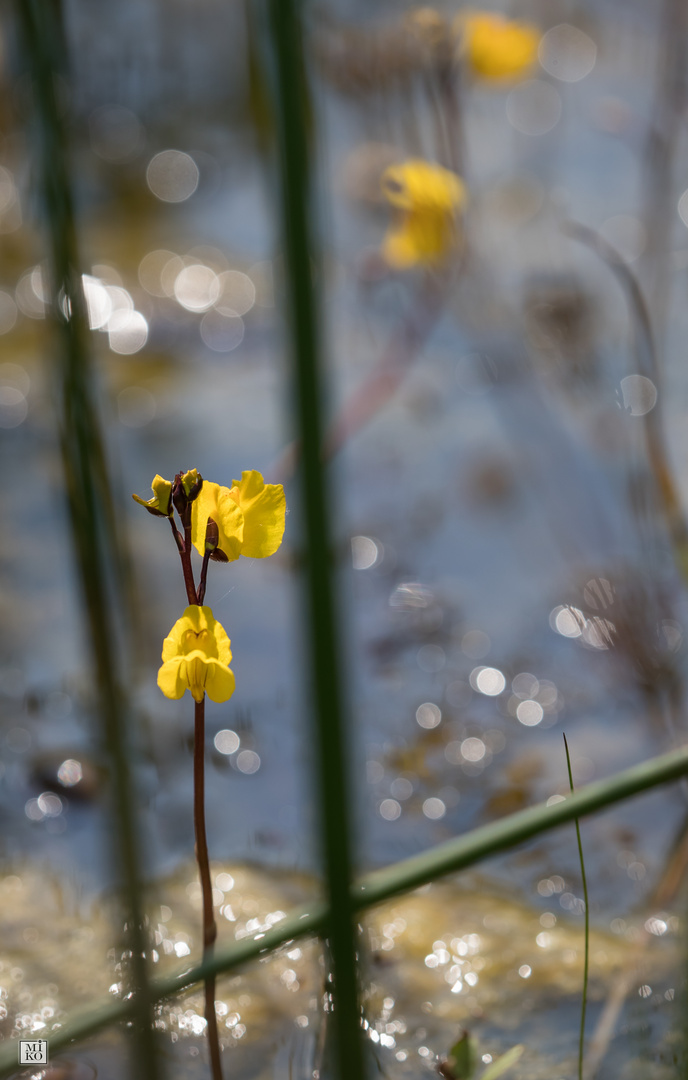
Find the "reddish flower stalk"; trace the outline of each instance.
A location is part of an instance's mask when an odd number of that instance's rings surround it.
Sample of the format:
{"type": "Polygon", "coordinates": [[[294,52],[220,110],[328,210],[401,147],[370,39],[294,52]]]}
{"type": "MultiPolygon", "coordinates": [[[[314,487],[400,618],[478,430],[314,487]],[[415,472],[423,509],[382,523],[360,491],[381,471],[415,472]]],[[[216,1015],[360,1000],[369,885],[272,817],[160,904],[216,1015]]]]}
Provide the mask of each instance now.
{"type": "MultiPolygon", "coordinates": [[[[203,929],[203,963],[212,957],[217,931],[213,910],[212,892],[205,820],[205,791],[204,760],[205,738],[205,695],[200,702],[195,702],[194,757],[194,824],[196,857],[198,865],[202,891],[203,929]]],[[[207,978],[205,982],[205,1016],[207,1024],[212,1076],[214,1080],[222,1080],[222,1074],[215,1002],[215,975],[207,978]]]]}

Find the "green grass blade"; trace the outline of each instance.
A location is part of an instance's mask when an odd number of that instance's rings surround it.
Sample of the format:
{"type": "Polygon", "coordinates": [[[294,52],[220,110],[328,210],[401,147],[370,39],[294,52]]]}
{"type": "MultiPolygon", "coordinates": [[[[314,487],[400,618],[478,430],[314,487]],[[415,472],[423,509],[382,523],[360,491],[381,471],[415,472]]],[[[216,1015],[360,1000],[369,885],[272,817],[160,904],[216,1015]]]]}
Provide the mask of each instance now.
{"type": "Polygon", "coordinates": [[[67,65],[59,4],[42,0],[18,0],[16,8],[23,39],[24,58],[33,84],[41,186],[47,224],[52,301],[51,313],[58,340],[56,379],[60,438],[70,526],[85,615],[87,639],[93,664],[104,743],[112,773],[112,795],[118,839],[118,855],[124,879],[127,944],[132,952],[131,980],[139,1022],[132,1028],[137,1041],[132,1050],[132,1073],[148,1079],[158,1077],[145,959],[146,941],[143,926],[137,836],[125,721],[126,703],[122,689],[115,615],[119,597],[112,587],[112,571],[120,561],[112,523],[104,445],[92,391],[88,344],[89,331],[79,264],[62,101],[57,99],[67,65]]]}
{"type": "Polygon", "coordinates": [[[364,1076],[356,959],[357,943],[350,904],[351,866],[350,787],[348,777],[340,663],[342,652],[337,640],[336,609],[331,567],[332,552],[329,507],[321,454],[323,427],[321,412],[323,385],[311,258],[311,232],[308,209],[311,189],[308,155],[308,93],[302,54],[302,32],[299,0],[269,0],[270,27],[276,77],[275,115],[280,153],[280,179],[290,331],[295,371],[296,411],[301,449],[301,475],[306,543],[305,572],[310,644],[310,670],[314,691],[314,741],[318,759],[320,824],[329,911],[327,935],[334,981],[335,1008],[332,1014],[335,1051],[332,1064],[340,1080],[359,1080],[364,1076]]]}
{"type": "Polygon", "coordinates": [[[518,1044],[493,1061],[481,1075],[480,1080],[496,1080],[501,1076],[519,1060],[525,1048],[523,1044],[518,1044]]]}
{"type": "Polygon", "coordinates": [[[564,800],[551,806],[539,805],[512,814],[387,868],[370,873],[354,889],[354,900],[357,906],[370,906],[427,883],[443,875],[461,870],[543,833],[661,784],[675,780],[688,773],[688,746],[635,766],[610,778],[589,784],[564,800]]]}
{"type": "MultiPolygon", "coordinates": [[[[435,848],[421,856],[405,860],[385,870],[369,874],[352,887],[352,907],[359,911],[442,876],[478,863],[490,855],[507,850],[528,839],[666,783],[677,780],[688,773],[688,747],[655,758],[602,781],[584,787],[564,801],[549,807],[542,805],[517,813],[435,848]]],[[[212,962],[195,966],[183,974],[151,983],[151,994],[154,1001],[162,1000],[204,980],[208,975],[225,973],[269,953],[289,941],[324,932],[327,921],[327,905],[315,901],[295,910],[258,940],[246,939],[236,941],[218,951],[212,962]]],[[[76,1040],[86,1038],[109,1024],[131,1017],[136,1008],[130,1000],[102,1005],[70,1022],[49,1037],[55,1050],[76,1040]]],[[[13,1041],[0,1047],[0,1080],[16,1069],[17,1043],[13,1041]]]]}
{"type": "MultiPolygon", "coordinates": [[[[584,947],[584,968],[581,1015],[579,1038],[578,1067],[578,1079],[583,1080],[584,1046],[585,1027],[587,1003],[589,965],[589,906],[587,884],[579,821],[576,816],[575,825],[581,871],[585,908],[584,947]]],[[[570,788],[572,794],[574,794],[574,788],[571,764],[568,744],[565,733],[563,734],[570,788]]]]}

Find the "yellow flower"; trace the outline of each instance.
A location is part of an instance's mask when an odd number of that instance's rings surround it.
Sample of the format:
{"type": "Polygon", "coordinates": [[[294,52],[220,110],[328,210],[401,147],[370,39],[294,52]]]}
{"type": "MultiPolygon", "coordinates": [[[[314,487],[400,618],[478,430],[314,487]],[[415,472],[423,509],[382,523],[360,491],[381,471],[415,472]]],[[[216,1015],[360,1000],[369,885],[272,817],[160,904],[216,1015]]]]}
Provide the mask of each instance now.
{"type": "Polygon", "coordinates": [[[135,494],[132,495],[133,499],[149,511],[152,515],[168,517],[172,514],[173,510],[171,499],[172,486],[172,482],[166,480],[159,475],[156,475],[151,486],[154,493],[154,497],[147,501],[135,494]]]}
{"type": "Polygon", "coordinates": [[[231,489],[205,480],[198,496],[192,505],[192,542],[202,556],[205,552],[207,520],[212,517],[218,527],[218,546],[212,557],[225,561],[234,561],[241,555],[256,558],[269,557],[279,548],[285,528],[286,502],[282,485],[265,484],[261,474],[255,470],[242,473],[241,481],[233,480],[231,489]]]}
{"type": "Polygon", "coordinates": [[[235,678],[229,666],[232,657],[229,639],[223,627],[216,621],[210,607],[191,605],[186,608],[184,614],[174,625],[163,643],[162,656],[163,663],[158,672],[158,686],[167,698],[179,699],[187,688],[196,702],[202,701],[205,693],[215,702],[226,702],[233,694],[235,687],[235,678]]]}
{"type": "Polygon", "coordinates": [[[466,202],[466,190],[463,182],[457,175],[438,165],[417,158],[387,168],[382,177],[382,190],[388,200],[398,211],[398,219],[389,230],[383,242],[383,255],[391,266],[398,269],[406,269],[418,264],[437,264],[444,260],[457,244],[457,215],[466,202]]]}
{"type": "Polygon", "coordinates": [[[541,36],[540,31],[532,24],[515,22],[495,13],[477,12],[467,12],[459,15],[455,21],[454,27],[460,37],[460,51],[475,75],[487,80],[502,80],[516,78],[528,71],[536,61],[541,36]]]}

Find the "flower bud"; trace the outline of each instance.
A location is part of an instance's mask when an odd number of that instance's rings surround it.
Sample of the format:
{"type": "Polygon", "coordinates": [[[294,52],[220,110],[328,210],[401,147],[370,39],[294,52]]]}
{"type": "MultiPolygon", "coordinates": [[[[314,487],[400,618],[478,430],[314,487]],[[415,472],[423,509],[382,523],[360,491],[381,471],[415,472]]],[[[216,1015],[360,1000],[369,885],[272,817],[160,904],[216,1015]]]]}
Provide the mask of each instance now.
{"type": "Polygon", "coordinates": [[[217,524],[210,516],[207,521],[205,540],[205,551],[212,554],[217,548],[219,540],[219,529],[217,524]]]}
{"type": "Polygon", "coordinates": [[[154,516],[169,517],[172,512],[172,490],[173,486],[172,482],[167,481],[159,475],[156,475],[151,486],[155,496],[149,500],[145,500],[141,497],[135,494],[132,495],[133,499],[154,516]]]}
{"type": "Polygon", "coordinates": [[[181,479],[183,488],[189,503],[193,502],[201,491],[203,480],[197,469],[192,469],[183,474],[181,479]]]}

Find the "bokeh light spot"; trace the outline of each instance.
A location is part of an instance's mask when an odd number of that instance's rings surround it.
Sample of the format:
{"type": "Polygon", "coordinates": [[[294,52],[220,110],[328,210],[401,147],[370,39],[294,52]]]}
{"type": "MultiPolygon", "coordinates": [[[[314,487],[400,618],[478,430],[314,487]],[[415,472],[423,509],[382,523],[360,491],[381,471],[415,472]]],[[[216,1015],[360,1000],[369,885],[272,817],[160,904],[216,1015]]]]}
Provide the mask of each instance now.
{"type": "Polygon", "coordinates": [[[432,797],[425,800],[422,807],[423,813],[429,820],[438,820],[444,817],[446,813],[446,807],[444,802],[440,799],[436,797],[432,797]]]}
{"type": "Polygon", "coordinates": [[[423,729],[431,729],[437,727],[441,721],[442,716],[440,708],[434,703],[427,702],[420,705],[416,711],[416,721],[423,729]]]}
{"type": "Polygon", "coordinates": [[[480,739],[476,737],[469,737],[461,742],[460,749],[461,755],[465,761],[476,762],[480,761],[485,757],[486,749],[485,743],[480,739]]]}
{"type": "Polygon", "coordinates": [[[562,81],[571,83],[579,81],[587,76],[594,69],[597,53],[597,46],[591,38],[578,28],[565,23],[553,27],[544,34],[540,43],[538,53],[541,66],[552,76],[562,81]]]}
{"type": "Polygon", "coordinates": [[[376,565],[379,560],[381,544],[369,537],[363,536],[354,536],[351,540],[352,563],[354,569],[361,570],[368,569],[376,565]]]}
{"type": "Polygon", "coordinates": [[[657,401],[658,393],[655,385],[649,378],[634,373],[622,379],[620,383],[624,408],[633,416],[643,416],[653,409],[657,401]]]}
{"type": "Polygon", "coordinates": [[[216,303],[216,308],[220,313],[243,316],[253,307],[256,301],[256,287],[248,275],[239,271],[231,269],[219,274],[219,297],[216,303]]]}
{"type": "Polygon", "coordinates": [[[82,767],[79,761],[72,759],[66,759],[59,767],[57,771],[57,776],[60,783],[65,787],[72,787],[81,781],[83,774],[82,767]]]}
{"type": "Polygon", "coordinates": [[[200,331],[202,340],[212,350],[219,353],[227,353],[232,351],[240,345],[244,339],[245,329],[243,320],[238,314],[223,313],[216,310],[207,312],[201,323],[200,331]]]}
{"type": "Polygon", "coordinates": [[[146,177],[149,188],[156,197],[165,202],[175,203],[186,201],[197,189],[200,177],[198,166],[190,155],[179,150],[169,149],[156,154],[149,163],[146,173],[146,177]]]}
{"type": "Polygon", "coordinates": [[[394,821],[400,817],[402,810],[400,803],[395,799],[390,798],[382,800],[379,806],[379,812],[382,818],[388,821],[394,821]]]}
{"type": "Polygon", "coordinates": [[[493,667],[480,667],[475,669],[471,672],[470,679],[471,685],[482,694],[489,696],[497,696],[502,693],[506,685],[506,680],[503,674],[500,670],[493,667]]]}
{"type": "Polygon", "coordinates": [[[146,343],[148,336],[148,322],[140,312],[123,309],[114,311],[107,323],[107,327],[110,347],[113,352],[124,355],[129,355],[138,352],[146,343]]]}
{"type": "Polygon", "coordinates": [[[230,755],[234,753],[239,749],[240,743],[240,738],[238,734],[230,729],[223,729],[217,733],[214,739],[215,748],[221,753],[225,755],[230,755]]]}
{"type": "Polygon", "coordinates": [[[242,773],[251,774],[257,772],[261,765],[261,760],[258,754],[251,750],[243,750],[237,755],[236,762],[236,766],[242,773]]]}
{"type": "Polygon", "coordinates": [[[200,312],[208,310],[216,301],[220,293],[220,285],[218,277],[210,267],[199,263],[186,266],[180,271],[175,280],[174,287],[174,296],[182,307],[193,312],[200,312]]]}
{"type": "Polygon", "coordinates": [[[516,713],[517,718],[522,725],[527,726],[536,726],[542,721],[544,714],[542,706],[537,702],[533,700],[525,700],[520,702],[517,708],[516,713]]]}

